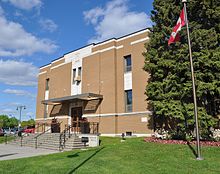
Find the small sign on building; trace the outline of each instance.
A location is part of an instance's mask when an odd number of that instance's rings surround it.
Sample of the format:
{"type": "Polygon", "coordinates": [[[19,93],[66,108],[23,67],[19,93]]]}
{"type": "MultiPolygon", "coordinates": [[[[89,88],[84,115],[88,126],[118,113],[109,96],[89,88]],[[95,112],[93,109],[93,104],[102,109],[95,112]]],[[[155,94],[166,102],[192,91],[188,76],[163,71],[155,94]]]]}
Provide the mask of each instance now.
{"type": "Polygon", "coordinates": [[[146,117],[141,117],[141,122],[148,122],[148,118],[146,117]]]}

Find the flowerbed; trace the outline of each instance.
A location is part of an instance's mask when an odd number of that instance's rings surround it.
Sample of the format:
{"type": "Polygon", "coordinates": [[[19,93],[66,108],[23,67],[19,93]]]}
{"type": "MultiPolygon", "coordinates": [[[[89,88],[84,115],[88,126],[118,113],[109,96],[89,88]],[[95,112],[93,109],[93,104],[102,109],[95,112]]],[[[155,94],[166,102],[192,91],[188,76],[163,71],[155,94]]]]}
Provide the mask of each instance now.
{"type": "MultiPolygon", "coordinates": [[[[144,141],[147,142],[152,142],[164,144],[187,144],[196,145],[196,141],[192,141],[190,142],[182,140],[164,140],[153,137],[147,137],[149,138],[145,138],[144,141]]],[[[220,141],[214,142],[216,141],[200,141],[200,144],[203,146],[215,146],[220,147],[220,141]]]]}

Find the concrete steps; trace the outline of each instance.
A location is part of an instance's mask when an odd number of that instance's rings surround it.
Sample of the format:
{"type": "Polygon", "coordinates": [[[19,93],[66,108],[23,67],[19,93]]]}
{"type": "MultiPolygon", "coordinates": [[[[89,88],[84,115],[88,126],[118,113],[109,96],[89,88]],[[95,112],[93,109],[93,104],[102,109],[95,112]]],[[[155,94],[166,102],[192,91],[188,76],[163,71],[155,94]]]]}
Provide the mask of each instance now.
{"type": "Polygon", "coordinates": [[[33,147],[35,144],[34,136],[35,138],[36,134],[30,134],[28,135],[23,137],[21,141],[21,139],[22,138],[17,136],[14,140],[8,142],[8,144],[15,145],[17,145],[21,146],[22,143],[22,146],[29,146],[33,147]]]}
{"type": "Polygon", "coordinates": [[[84,146],[84,143],[81,142],[81,138],[77,137],[79,136],[71,135],[71,137],[65,142],[65,146],[63,150],[66,151],[66,150],[79,149],[87,147],[88,146],[84,146]]]}
{"type": "Polygon", "coordinates": [[[47,133],[43,134],[37,138],[37,147],[40,148],[50,149],[55,150],[59,150],[60,144],[60,133],[47,133]]]}
{"type": "MultiPolygon", "coordinates": [[[[28,136],[24,136],[22,139],[22,146],[35,147],[36,145],[36,138],[34,137],[37,137],[37,148],[41,148],[55,150],[61,150],[66,151],[75,149],[79,149],[87,147],[88,146],[84,146],[84,143],[81,142],[81,138],[80,138],[75,134],[71,134],[70,137],[70,139],[66,133],[66,139],[65,144],[62,144],[61,148],[60,145],[60,133],[46,133],[39,136],[38,137],[38,133],[36,134],[29,134],[28,136]]],[[[16,139],[9,142],[8,143],[8,144],[21,146],[21,137],[17,137],[16,139]]],[[[63,135],[62,138],[62,142],[64,142],[63,139],[63,135]]]]}

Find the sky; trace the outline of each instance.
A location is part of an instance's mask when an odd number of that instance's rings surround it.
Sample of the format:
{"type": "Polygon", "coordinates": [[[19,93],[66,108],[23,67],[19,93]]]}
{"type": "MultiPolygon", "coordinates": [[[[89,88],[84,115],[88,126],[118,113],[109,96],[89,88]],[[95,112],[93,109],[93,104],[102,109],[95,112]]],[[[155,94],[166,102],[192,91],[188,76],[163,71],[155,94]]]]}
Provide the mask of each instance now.
{"type": "Polygon", "coordinates": [[[152,9],[152,4],[153,0],[0,0],[0,115],[5,114],[13,117],[19,118],[19,112],[16,110],[17,106],[25,105],[26,109],[22,111],[22,120],[27,120],[31,118],[35,118],[36,108],[37,84],[37,75],[40,67],[49,63],[53,60],[62,56],[66,53],[91,43],[96,43],[114,37],[118,37],[152,26],[150,18],[150,12],[152,9]]]}

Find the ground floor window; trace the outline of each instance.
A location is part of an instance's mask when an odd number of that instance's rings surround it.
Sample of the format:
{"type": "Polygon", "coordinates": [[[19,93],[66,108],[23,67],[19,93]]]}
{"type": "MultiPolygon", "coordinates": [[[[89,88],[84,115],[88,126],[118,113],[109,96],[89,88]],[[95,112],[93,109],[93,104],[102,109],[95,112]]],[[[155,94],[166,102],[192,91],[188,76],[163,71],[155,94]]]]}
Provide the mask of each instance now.
{"type": "Polygon", "coordinates": [[[125,93],[125,112],[132,112],[132,90],[126,90],[125,93]]]}

